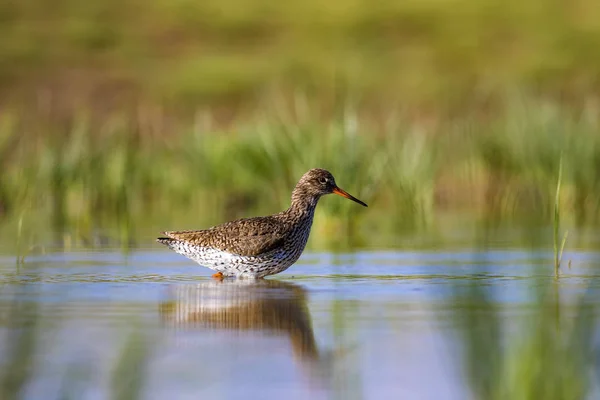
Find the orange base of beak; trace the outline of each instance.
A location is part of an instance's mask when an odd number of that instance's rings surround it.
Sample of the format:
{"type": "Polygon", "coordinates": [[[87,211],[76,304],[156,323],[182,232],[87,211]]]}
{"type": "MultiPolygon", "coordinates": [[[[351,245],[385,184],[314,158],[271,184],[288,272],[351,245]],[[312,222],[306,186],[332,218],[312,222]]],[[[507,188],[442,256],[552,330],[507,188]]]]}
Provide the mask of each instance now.
{"type": "Polygon", "coordinates": [[[333,189],[333,193],[339,195],[343,197],[351,200],[366,207],[368,207],[367,204],[356,198],[338,187],[337,187],[333,189]]]}

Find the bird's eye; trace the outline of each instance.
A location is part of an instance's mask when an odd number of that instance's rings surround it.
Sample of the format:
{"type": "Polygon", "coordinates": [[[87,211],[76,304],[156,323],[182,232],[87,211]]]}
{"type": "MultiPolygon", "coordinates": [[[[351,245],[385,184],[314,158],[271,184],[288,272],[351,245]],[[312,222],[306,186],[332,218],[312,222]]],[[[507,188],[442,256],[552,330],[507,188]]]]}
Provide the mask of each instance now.
{"type": "Polygon", "coordinates": [[[324,184],[323,185],[327,183],[328,180],[326,179],[328,178],[320,177],[318,180],[320,184],[324,184]]]}

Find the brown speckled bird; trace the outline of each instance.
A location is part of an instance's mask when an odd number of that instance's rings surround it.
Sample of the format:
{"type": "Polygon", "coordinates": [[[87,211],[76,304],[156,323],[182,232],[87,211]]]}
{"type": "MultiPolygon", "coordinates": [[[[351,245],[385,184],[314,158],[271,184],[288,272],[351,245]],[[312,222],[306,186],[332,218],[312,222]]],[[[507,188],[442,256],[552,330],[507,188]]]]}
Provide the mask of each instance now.
{"type": "Polygon", "coordinates": [[[212,277],[233,276],[237,277],[258,278],[279,273],[290,267],[302,254],[308,239],[314,216],[314,212],[320,197],[326,194],[334,193],[354,201],[366,207],[367,205],[338,187],[331,173],[323,169],[312,169],[304,174],[293,190],[290,208],[275,215],[242,219],[230,222],[204,230],[172,231],[162,233],[167,237],[159,237],[157,241],[202,265],[217,271],[212,277]]]}

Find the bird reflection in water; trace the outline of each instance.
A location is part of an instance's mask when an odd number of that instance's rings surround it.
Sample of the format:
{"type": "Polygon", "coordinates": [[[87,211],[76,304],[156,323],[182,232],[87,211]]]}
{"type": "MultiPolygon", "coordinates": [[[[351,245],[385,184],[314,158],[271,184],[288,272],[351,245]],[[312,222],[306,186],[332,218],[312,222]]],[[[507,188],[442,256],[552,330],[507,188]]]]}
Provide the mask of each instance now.
{"type": "Polygon", "coordinates": [[[288,337],[294,357],[301,365],[303,370],[313,377],[318,369],[321,376],[323,366],[319,367],[319,355],[314,336],[310,317],[306,302],[306,291],[299,285],[273,280],[228,280],[218,281],[212,280],[192,285],[180,285],[170,288],[171,300],[160,304],[161,319],[178,328],[187,327],[199,327],[207,329],[239,331],[252,331],[272,335],[288,337]]]}

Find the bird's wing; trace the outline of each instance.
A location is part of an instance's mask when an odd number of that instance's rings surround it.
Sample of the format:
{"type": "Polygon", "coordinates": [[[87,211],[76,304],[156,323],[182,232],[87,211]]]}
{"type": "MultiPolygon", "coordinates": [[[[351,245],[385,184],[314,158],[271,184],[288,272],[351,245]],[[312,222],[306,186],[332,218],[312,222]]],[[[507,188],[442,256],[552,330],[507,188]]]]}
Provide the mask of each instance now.
{"type": "Polygon", "coordinates": [[[195,230],[162,232],[167,237],[201,247],[207,247],[214,248],[242,256],[256,256],[270,251],[278,247],[282,246],[287,232],[288,232],[287,225],[281,221],[273,217],[256,217],[229,222],[206,230],[195,230]]]}

